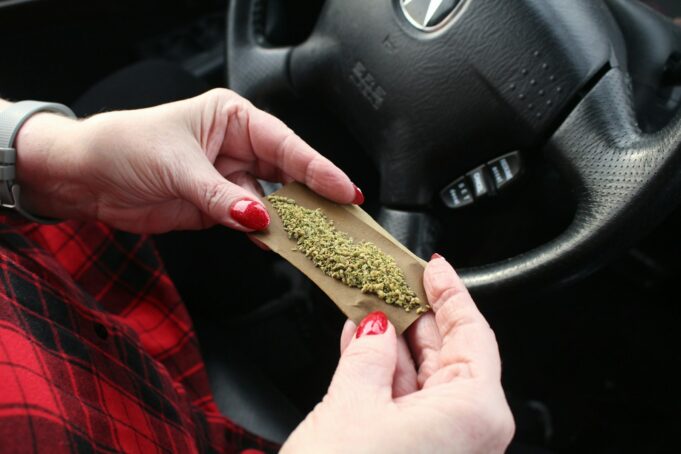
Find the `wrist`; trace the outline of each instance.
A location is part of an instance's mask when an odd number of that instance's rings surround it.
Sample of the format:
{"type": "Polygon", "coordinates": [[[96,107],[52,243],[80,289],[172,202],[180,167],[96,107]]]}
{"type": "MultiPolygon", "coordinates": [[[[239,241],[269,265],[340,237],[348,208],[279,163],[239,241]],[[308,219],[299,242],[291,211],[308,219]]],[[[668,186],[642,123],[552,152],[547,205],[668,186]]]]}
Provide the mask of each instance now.
{"type": "Polygon", "coordinates": [[[27,210],[38,215],[65,219],[79,217],[78,186],[82,173],[79,165],[83,143],[80,137],[83,123],[54,113],[38,113],[27,120],[18,132],[14,144],[17,151],[16,180],[22,191],[22,203],[27,210]]]}

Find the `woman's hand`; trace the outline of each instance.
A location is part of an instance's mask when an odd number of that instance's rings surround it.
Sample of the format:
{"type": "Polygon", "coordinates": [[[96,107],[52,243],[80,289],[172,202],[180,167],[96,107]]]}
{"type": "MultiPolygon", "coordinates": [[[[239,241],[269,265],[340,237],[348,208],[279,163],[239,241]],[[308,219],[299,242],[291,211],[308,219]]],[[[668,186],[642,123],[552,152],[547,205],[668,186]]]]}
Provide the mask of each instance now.
{"type": "Polygon", "coordinates": [[[218,223],[243,231],[264,229],[269,222],[269,215],[258,199],[260,188],[255,178],[285,182],[296,180],[302,182],[321,195],[340,203],[362,203],[361,193],[343,172],[309,146],[276,118],[260,110],[233,92],[217,89],[191,99],[147,109],[106,113],[78,122],[49,114],[40,114],[29,120],[20,131],[16,143],[18,154],[17,172],[25,206],[37,214],[65,219],[98,219],[116,228],[137,233],[156,233],[179,229],[199,229],[218,223]]]}
{"type": "Polygon", "coordinates": [[[434,312],[422,316],[407,332],[408,346],[405,340],[397,337],[394,328],[380,311],[364,319],[357,329],[349,321],[343,333],[341,343],[342,355],[328,392],[324,399],[293,433],[283,447],[282,452],[425,453],[501,453],[506,449],[514,433],[514,422],[500,383],[500,359],[494,335],[452,267],[443,258],[436,257],[428,264],[424,276],[424,285],[434,312]]]}

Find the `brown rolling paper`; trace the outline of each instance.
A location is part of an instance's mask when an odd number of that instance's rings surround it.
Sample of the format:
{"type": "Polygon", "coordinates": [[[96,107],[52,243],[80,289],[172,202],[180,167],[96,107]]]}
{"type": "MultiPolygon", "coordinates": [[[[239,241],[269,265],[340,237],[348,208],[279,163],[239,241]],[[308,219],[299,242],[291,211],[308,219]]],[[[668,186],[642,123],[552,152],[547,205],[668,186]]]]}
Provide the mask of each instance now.
{"type": "MultiPolygon", "coordinates": [[[[379,310],[385,313],[396,328],[397,332],[401,333],[419,317],[415,310],[407,312],[401,307],[388,304],[374,295],[362,293],[360,289],[347,286],[340,281],[324,274],[308,257],[296,250],[296,241],[289,238],[277,213],[266,198],[264,202],[271,216],[271,223],[267,230],[252,235],[301,271],[323,290],[348,318],[358,324],[368,313],[379,310]]],[[[356,242],[369,241],[394,259],[405,275],[407,283],[423,303],[427,302],[422,280],[426,262],[416,256],[396,240],[364,211],[356,205],[339,205],[318,195],[299,183],[290,183],[273,194],[294,199],[298,205],[311,209],[320,208],[333,223],[337,229],[350,235],[356,242]]]]}

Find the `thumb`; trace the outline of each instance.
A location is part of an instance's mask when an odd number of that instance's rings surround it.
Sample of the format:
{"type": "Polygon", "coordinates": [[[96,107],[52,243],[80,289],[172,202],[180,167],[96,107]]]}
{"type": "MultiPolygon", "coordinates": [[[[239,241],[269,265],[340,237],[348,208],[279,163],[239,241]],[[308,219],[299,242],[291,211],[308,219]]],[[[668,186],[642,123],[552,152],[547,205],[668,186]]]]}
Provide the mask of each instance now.
{"type": "Polygon", "coordinates": [[[270,222],[269,214],[257,195],[226,179],[211,165],[209,169],[195,170],[189,174],[190,181],[180,191],[182,197],[194,205],[213,221],[238,230],[248,232],[266,229],[270,222]]]}
{"type": "Polygon", "coordinates": [[[329,390],[331,394],[353,395],[359,393],[366,392],[375,394],[380,391],[384,391],[388,397],[392,396],[392,388],[397,359],[397,341],[395,329],[383,312],[373,312],[365,317],[358,326],[355,334],[343,352],[329,390]]]}

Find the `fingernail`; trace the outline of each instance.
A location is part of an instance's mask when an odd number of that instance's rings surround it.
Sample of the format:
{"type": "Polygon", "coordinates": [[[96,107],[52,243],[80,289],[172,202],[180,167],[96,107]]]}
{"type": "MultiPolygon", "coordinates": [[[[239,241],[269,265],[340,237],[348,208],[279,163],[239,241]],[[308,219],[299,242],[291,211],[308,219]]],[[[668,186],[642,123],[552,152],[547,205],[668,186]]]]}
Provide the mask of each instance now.
{"type": "Polygon", "coordinates": [[[380,311],[376,311],[369,314],[362,320],[357,328],[356,335],[356,339],[364,335],[376,335],[385,333],[388,326],[388,320],[385,314],[380,311]]]}
{"type": "Polygon", "coordinates": [[[355,197],[353,201],[353,203],[357,205],[361,205],[363,204],[365,200],[364,196],[362,192],[357,186],[353,184],[353,185],[355,192],[355,197]]]}
{"type": "Polygon", "coordinates": [[[435,253],[431,256],[431,260],[433,260],[442,258],[444,257],[437,253],[435,253]]]}
{"type": "Polygon", "coordinates": [[[233,204],[230,210],[230,214],[233,219],[246,228],[254,230],[263,230],[270,224],[270,218],[268,213],[264,206],[260,203],[252,200],[242,199],[233,204]]]}

